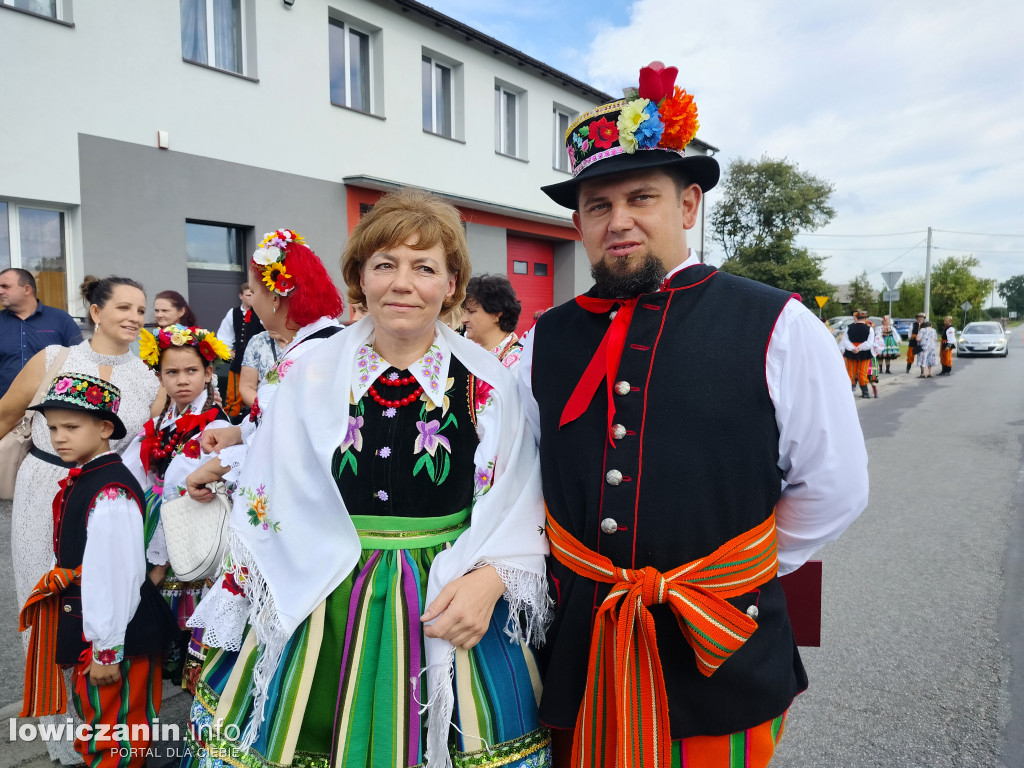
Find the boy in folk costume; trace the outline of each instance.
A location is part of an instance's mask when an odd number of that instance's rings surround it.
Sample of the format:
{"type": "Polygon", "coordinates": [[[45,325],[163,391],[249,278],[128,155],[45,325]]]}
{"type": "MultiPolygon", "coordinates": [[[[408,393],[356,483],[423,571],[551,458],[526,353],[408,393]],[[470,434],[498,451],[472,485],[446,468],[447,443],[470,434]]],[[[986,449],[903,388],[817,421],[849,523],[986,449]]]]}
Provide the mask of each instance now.
{"type": "Polygon", "coordinates": [[[907,362],[906,373],[909,373],[914,363],[915,358],[919,351],[919,345],[918,338],[922,324],[927,316],[923,312],[919,312],[912,326],[908,337],[907,362]]]}
{"type": "Polygon", "coordinates": [[[565,136],[573,178],[542,189],[556,203],[572,211],[596,282],[586,294],[546,312],[527,337],[517,372],[528,420],[538,428],[543,491],[547,508],[549,594],[557,605],[543,652],[544,684],[540,720],[552,728],[555,765],[636,768],[766,766],[771,758],[792,699],[807,686],[777,574],[794,571],[822,544],[839,536],[867,504],[867,460],[855,407],[843,389],[846,378],[836,343],[819,319],[790,294],[704,265],[688,248],[686,231],[699,221],[702,195],[719,181],[718,163],[708,156],[684,152],[698,128],[693,98],[675,84],[676,69],[656,62],[640,70],[639,89],[577,117],[565,136]]]}
{"type": "Polygon", "coordinates": [[[956,344],[956,334],[951,315],[944,318],[943,326],[939,334],[941,344],[940,353],[940,359],[941,369],[939,376],[950,375],[952,371],[952,362],[953,350],[956,344]]]}
{"type": "Polygon", "coordinates": [[[845,359],[847,371],[853,388],[860,385],[862,398],[870,398],[867,387],[874,343],[874,330],[866,321],[867,313],[857,309],[854,313],[855,322],[845,329],[839,347],[845,359]]]}
{"type": "Polygon", "coordinates": [[[64,681],[59,667],[73,667],[74,702],[82,719],[93,730],[88,738],[75,740],[75,748],[91,768],[139,766],[145,763],[145,750],[150,744],[150,727],[161,705],[160,657],[170,617],[146,574],[143,541],[142,491],[117,454],[109,451],[109,440],[124,438],[126,429],[117,414],[121,391],[99,378],[64,372],[55,378],[44,400],[32,409],[44,412],[54,448],[63,460],[77,465],[62,482],[54,503],[55,529],[54,540],[55,568],[38,583],[21,611],[19,630],[32,629],[25,683],[24,716],[62,713],[65,709],[64,681]],[[126,757],[123,748],[136,750],[126,757]]]}

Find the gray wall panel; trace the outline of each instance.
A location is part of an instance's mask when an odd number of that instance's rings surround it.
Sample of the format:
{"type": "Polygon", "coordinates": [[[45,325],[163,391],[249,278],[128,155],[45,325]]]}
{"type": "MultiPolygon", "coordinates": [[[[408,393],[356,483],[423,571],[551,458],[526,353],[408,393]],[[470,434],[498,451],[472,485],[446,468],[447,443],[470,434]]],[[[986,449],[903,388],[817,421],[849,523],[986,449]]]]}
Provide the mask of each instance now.
{"type": "Polygon", "coordinates": [[[347,236],[345,185],[305,177],[87,135],[79,133],[79,147],[82,211],[82,259],[86,272],[99,275],[122,274],[143,282],[150,297],[167,288],[186,294],[188,286],[185,244],[185,220],[194,220],[252,228],[254,237],[246,246],[250,251],[264,232],[281,226],[297,229],[320,256],[343,296],[345,292],[339,265],[341,251],[347,236]]]}

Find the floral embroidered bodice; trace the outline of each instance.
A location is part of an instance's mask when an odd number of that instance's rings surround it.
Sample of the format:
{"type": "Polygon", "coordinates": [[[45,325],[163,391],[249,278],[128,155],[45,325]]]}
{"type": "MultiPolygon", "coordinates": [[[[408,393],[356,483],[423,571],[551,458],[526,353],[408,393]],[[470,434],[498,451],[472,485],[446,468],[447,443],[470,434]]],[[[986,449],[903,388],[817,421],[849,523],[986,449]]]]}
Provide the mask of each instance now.
{"type": "MultiPolygon", "coordinates": [[[[475,492],[475,452],[479,442],[475,425],[475,380],[457,359],[452,359],[443,389],[443,403],[437,407],[425,393],[407,405],[387,407],[374,399],[368,390],[349,407],[348,430],[332,461],[332,474],[350,514],[414,517],[434,517],[452,514],[470,506],[475,492]]],[[[387,401],[397,401],[415,392],[420,385],[408,371],[395,370],[382,360],[372,375],[392,380],[411,379],[409,384],[387,385],[377,381],[374,389],[387,401]]]]}

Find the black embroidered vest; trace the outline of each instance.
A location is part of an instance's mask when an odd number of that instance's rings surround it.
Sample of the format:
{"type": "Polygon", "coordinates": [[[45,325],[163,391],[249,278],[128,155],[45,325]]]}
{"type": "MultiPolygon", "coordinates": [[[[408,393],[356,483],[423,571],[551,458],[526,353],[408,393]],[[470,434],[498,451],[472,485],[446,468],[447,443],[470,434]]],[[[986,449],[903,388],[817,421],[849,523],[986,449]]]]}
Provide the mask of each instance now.
{"type": "MultiPolygon", "coordinates": [[[[540,449],[545,500],[553,517],[589,548],[610,558],[617,565],[638,568],[649,565],[663,572],[714,551],[724,542],[758,525],[770,515],[781,493],[781,473],[777,466],[779,435],[765,377],[766,351],[774,326],[790,294],[701,265],[674,274],[669,289],[638,298],[616,377],[614,425],[607,425],[607,390],[604,382],[583,416],[559,429],[562,410],[610,324],[609,315],[589,313],[572,301],[543,314],[537,325],[531,383],[539,406],[541,430],[540,449]],[[609,441],[609,427],[621,437],[609,441]]],[[[709,678],[701,675],[671,611],[662,605],[653,607],[669,702],[672,737],[727,734],[760,724],[781,714],[808,683],[792,636],[782,589],[775,578],[753,593],[730,600],[741,610],[758,606],[758,628],[748,642],[709,678]]],[[[546,669],[540,719],[553,727],[572,728],[584,693],[592,618],[609,588],[579,577],[549,557],[549,586],[558,608],[542,654],[546,669]]]]}
{"type": "MultiPolygon", "coordinates": [[[[87,463],[79,476],[68,483],[61,500],[59,517],[55,522],[53,543],[57,567],[76,568],[82,564],[87,538],[88,513],[94,499],[105,487],[116,486],[125,490],[140,506],[140,516],[144,507],[142,489],[117,454],[106,454],[87,463]]],[[[146,655],[163,650],[165,638],[163,622],[155,619],[151,609],[162,619],[159,606],[152,603],[153,594],[167,608],[157,590],[147,578],[142,585],[142,603],[128,626],[125,637],[125,656],[146,655]]],[[[75,665],[88,645],[83,635],[81,586],[71,585],[61,594],[57,633],[56,662],[63,665],[75,665]]]]}
{"type": "Polygon", "coordinates": [[[249,341],[257,334],[265,330],[255,312],[251,310],[247,313],[243,312],[241,308],[237,306],[232,309],[234,330],[233,351],[233,356],[230,362],[230,370],[236,373],[240,372],[245,349],[249,341]],[[248,314],[249,320],[245,321],[248,314]]]}

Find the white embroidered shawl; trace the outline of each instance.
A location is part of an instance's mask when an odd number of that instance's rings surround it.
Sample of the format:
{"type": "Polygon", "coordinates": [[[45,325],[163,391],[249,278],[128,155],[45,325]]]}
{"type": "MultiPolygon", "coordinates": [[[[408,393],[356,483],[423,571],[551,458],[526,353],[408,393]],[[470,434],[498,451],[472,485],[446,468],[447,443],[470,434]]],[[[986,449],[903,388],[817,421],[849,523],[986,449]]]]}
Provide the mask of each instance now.
{"type": "MultiPolygon", "coordinates": [[[[332,455],[345,439],[349,425],[349,400],[367,389],[367,348],[375,326],[368,316],[301,357],[281,385],[256,434],[241,474],[231,519],[228,569],[243,578],[247,602],[244,617],[239,615],[238,598],[218,584],[199,606],[189,625],[208,628],[203,640],[237,650],[246,618],[255,631],[262,651],[253,673],[256,696],[254,715],[242,738],[243,747],[253,744],[262,720],[267,688],[290,635],[353,570],[362,548],[331,472],[332,455]]],[[[478,408],[477,429],[480,440],[475,459],[478,479],[484,472],[493,480],[489,488],[478,483],[469,529],[448,549],[435,556],[428,580],[427,605],[436,597],[445,584],[486,563],[494,566],[505,582],[511,612],[506,632],[513,638],[541,641],[549,613],[544,558],[548,552],[538,456],[533,435],[527,424],[513,378],[490,353],[437,322],[432,366],[440,363],[440,393],[428,383],[425,392],[437,406],[442,401],[452,353],[477,377],[494,387],[485,406],[478,408]],[[527,615],[526,627],[519,627],[520,611],[527,615]]],[[[451,682],[455,648],[445,640],[425,639],[430,691],[426,761],[429,766],[449,766],[447,740],[454,699],[451,682]]]]}

